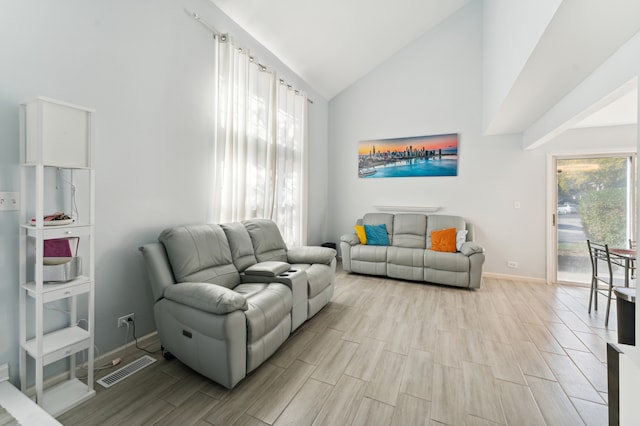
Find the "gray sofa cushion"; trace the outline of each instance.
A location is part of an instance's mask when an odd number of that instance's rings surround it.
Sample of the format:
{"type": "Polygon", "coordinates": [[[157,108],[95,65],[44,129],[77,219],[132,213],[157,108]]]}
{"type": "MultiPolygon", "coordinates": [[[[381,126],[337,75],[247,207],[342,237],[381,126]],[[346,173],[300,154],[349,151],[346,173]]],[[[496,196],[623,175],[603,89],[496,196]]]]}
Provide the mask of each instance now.
{"type": "Polygon", "coordinates": [[[244,296],[232,290],[215,284],[190,282],[183,282],[185,283],[176,284],[166,289],[165,294],[165,298],[203,311],[221,315],[238,310],[247,310],[248,306],[244,296]]]}
{"type": "Polygon", "coordinates": [[[309,264],[316,263],[329,265],[336,258],[336,250],[325,247],[306,246],[304,247],[294,247],[288,250],[287,254],[289,262],[294,264],[299,263],[307,263],[309,264]]]}
{"type": "Polygon", "coordinates": [[[243,272],[244,270],[257,262],[254,252],[252,242],[249,234],[244,226],[240,223],[234,223],[222,224],[221,226],[227,238],[231,251],[233,262],[239,272],[243,272]]]}
{"type": "Polygon", "coordinates": [[[468,257],[457,253],[440,252],[431,250],[424,250],[424,262],[425,268],[435,269],[437,270],[455,272],[463,272],[468,273],[470,265],[468,257]]]}
{"type": "Polygon", "coordinates": [[[389,240],[389,244],[392,245],[393,244],[394,220],[394,215],[387,213],[368,213],[363,216],[362,223],[364,225],[377,225],[384,224],[386,227],[387,233],[389,240]]]}
{"type": "Polygon", "coordinates": [[[397,247],[389,247],[387,254],[387,262],[391,264],[422,268],[425,264],[425,249],[397,247]]]}
{"type": "Polygon", "coordinates": [[[277,276],[289,270],[291,265],[289,263],[277,261],[268,261],[255,264],[245,270],[246,275],[262,276],[273,277],[277,276]]]}
{"type": "Polygon", "coordinates": [[[426,240],[427,218],[424,214],[396,214],[394,218],[393,233],[393,246],[411,248],[424,249],[426,246],[426,240]]]}
{"type": "Polygon", "coordinates": [[[417,281],[423,281],[424,277],[424,249],[399,247],[388,247],[387,258],[387,273],[389,277],[417,281]]]}
{"type": "Polygon", "coordinates": [[[308,277],[308,296],[310,299],[316,296],[332,284],[333,271],[329,265],[313,264],[308,268],[305,271],[308,277]]]}
{"type": "Polygon", "coordinates": [[[382,246],[356,245],[351,247],[351,268],[353,272],[374,275],[387,275],[387,250],[391,247],[382,246]]]}
{"type": "Polygon", "coordinates": [[[267,283],[244,283],[240,284],[233,289],[233,291],[240,294],[246,298],[258,293],[263,290],[267,287],[267,283]]]}
{"type": "Polygon", "coordinates": [[[351,249],[351,254],[352,260],[362,261],[369,262],[381,262],[386,263],[387,259],[387,251],[388,247],[384,246],[355,245],[351,249]]]}
{"type": "Polygon", "coordinates": [[[425,250],[425,257],[424,280],[430,282],[448,285],[464,287],[469,287],[470,283],[470,273],[471,265],[470,258],[459,253],[454,253],[440,252],[429,250],[425,250]]]}
{"type": "Polygon", "coordinates": [[[164,245],[175,277],[177,282],[206,282],[218,284],[231,289],[240,283],[239,274],[233,263],[231,252],[225,233],[219,225],[192,225],[171,228],[162,231],[158,240],[164,245]]]}
{"type": "Polygon", "coordinates": [[[251,371],[257,367],[276,351],[289,335],[291,328],[292,292],[286,285],[278,283],[271,283],[263,290],[247,298],[249,309],[245,312],[247,321],[247,372],[251,371]]]}
{"type": "Polygon", "coordinates": [[[253,342],[264,336],[276,326],[284,317],[290,313],[292,306],[292,296],[291,291],[286,285],[279,283],[270,283],[263,290],[248,297],[247,296],[248,308],[245,313],[247,318],[247,339],[249,343],[253,342]]]}
{"type": "Polygon", "coordinates": [[[139,248],[142,252],[149,278],[149,282],[152,289],[154,300],[157,301],[164,297],[164,293],[165,289],[171,286],[176,282],[168,260],[164,246],[159,243],[148,243],[139,248]]]}
{"type": "Polygon", "coordinates": [[[429,249],[431,248],[431,232],[444,229],[453,228],[460,230],[466,229],[466,225],[465,220],[461,217],[457,216],[445,215],[429,215],[427,220],[426,243],[426,248],[429,249]]]}
{"type": "Polygon", "coordinates": [[[258,262],[271,261],[276,261],[287,262],[287,247],[275,222],[267,219],[251,219],[242,222],[250,236],[254,250],[255,255],[258,262]]]}
{"type": "Polygon", "coordinates": [[[484,250],[481,246],[476,243],[471,241],[466,241],[461,247],[460,252],[467,256],[469,256],[476,253],[482,253],[485,251],[484,250]]]}

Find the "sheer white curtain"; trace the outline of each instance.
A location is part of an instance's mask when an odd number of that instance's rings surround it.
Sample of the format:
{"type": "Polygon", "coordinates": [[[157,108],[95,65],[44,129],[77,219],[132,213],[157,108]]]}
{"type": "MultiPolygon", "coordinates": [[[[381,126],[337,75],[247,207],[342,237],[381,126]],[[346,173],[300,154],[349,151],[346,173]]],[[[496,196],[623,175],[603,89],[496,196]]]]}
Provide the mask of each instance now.
{"type": "Polygon", "coordinates": [[[215,127],[212,221],[221,223],[254,218],[271,218],[277,223],[288,245],[294,246],[306,243],[306,154],[307,132],[306,96],[290,89],[279,81],[274,74],[255,62],[245,50],[239,49],[225,36],[217,38],[218,76],[215,127]]]}
{"type": "Polygon", "coordinates": [[[283,82],[277,88],[277,109],[278,113],[277,126],[277,141],[276,166],[277,184],[275,190],[275,202],[272,217],[279,225],[286,242],[292,245],[306,245],[307,224],[306,220],[307,214],[306,208],[307,204],[307,155],[306,151],[307,141],[307,97],[289,88],[283,82]]]}

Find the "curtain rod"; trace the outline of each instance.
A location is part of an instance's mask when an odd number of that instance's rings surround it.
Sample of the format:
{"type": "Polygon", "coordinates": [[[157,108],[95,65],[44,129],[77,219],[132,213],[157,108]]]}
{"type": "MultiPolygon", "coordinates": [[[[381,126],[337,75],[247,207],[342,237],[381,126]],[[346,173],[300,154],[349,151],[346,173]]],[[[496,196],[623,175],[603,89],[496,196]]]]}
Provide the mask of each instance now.
{"type": "Polygon", "coordinates": [[[199,15],[195,12],[189,10],[185,8],[184,11],[188,14],[211,32],[213,33],[214,37],[218,36],[221,34],[220,33],[217,29],[201,19],[199,15]]]}
{"type": "MultiPolygon", "coordinates": [[[[194,19],[206,28],[212,33],[213,33],[214,37],[219,37],[223,42],[227,38],[225,34],[221,34],[217,29],[200,18],[200,17],[197,13],[184,8],[184,11],[194,19]]],[[[258,63],[259,68],[263,71],[267,71],[267,67],[263,65],[258,63]]],[[[307,103],[314,104],[313,100],[307,97],[307,103]]],[[[288,88],[294,90],[298,93],[299,91],[293,88],[291,85],[287,84],[288,88]]],[[[283,79],[279,79],[281,84],[286,84],[286,83],[283,79]]],[[[252,63],[254,58],[251,58],[252,63]]]]}

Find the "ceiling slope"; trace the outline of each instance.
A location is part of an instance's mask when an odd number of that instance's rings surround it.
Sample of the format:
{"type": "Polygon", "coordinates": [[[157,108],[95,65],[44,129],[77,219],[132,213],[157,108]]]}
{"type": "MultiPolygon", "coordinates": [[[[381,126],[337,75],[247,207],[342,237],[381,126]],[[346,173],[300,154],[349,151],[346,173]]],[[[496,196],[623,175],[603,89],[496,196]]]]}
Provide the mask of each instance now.
{"type": "Polygon", "coordinates": [[[338,0],[210,0],[220,9],[303,79],[321,95],[329,100],[414,40],[467,4],[469,0],[338,0]]]}
{"type": "Polygon", "coordinates": [[[640,1],[630,0],[564,0],[556,12],[498,110],[490,120],[485,134],[521,133],[572,90],[589,75],[621,46],[640,30],[640,1]]]}

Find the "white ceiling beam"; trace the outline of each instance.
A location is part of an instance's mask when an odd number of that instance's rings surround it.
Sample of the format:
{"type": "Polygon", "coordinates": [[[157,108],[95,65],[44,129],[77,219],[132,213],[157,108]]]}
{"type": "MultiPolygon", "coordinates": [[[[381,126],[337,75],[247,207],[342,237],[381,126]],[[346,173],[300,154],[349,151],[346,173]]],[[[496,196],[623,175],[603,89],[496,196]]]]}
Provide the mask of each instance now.
{"type": "Polygon", "coordinates": [[[528,150],[536,148],[551,140],[561,133],[572,127],[593,113],[637,88],[637,81],[640,74],[640,32],[632,38],[619,49],[614,54],[573,90],[558,102],[523,132],[523,148],[528,150]]]}

